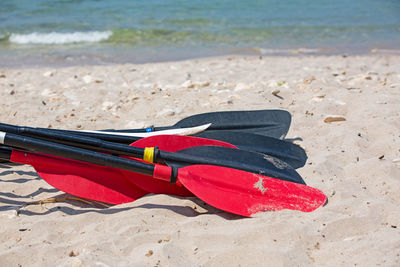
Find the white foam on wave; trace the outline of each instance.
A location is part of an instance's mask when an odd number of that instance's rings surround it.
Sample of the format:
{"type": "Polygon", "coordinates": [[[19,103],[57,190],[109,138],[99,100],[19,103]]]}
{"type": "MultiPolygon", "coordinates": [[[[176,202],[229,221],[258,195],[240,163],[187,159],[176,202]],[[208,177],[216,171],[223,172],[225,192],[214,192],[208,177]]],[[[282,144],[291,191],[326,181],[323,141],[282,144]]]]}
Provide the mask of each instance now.
{"type": "Polygon", "coordinates": [[[55,32],[47,33],[39,33],[35,32],[28,34],[16,34],[14,33],[10,35],[9,40],[11,43],[22,44],[67,44],[71,43],[94,42],[99,42],[108,39],[112,35],[112,31],[93,31],[91,32],[84,32],[62,33],[55,32]]]}

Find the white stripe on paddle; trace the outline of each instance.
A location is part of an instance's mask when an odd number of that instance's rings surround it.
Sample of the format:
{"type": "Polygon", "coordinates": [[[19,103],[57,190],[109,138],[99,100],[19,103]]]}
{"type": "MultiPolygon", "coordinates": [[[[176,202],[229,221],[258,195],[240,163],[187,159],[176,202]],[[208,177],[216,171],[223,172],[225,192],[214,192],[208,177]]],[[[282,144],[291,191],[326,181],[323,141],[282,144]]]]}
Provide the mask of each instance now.
{"type": "Polygon", "coordinates": [[[0,132],[0,144],[4,144],[4,141],[6,133],[4,132],[0,132]]]}
{"type": "Polygon", "coordinates": [[[86,130],[82,130],[82,132],[97,133],[115,135],[123,136],[138,137],[147,137],[157,135],[191,135],[199,133],[205,131],[211,124],[211,123],[203,125],[194,127],[186,128],[179,128],[175,129],[163,130],[152,132],[140,133],[114,132],[100,131],[86,130]]]}

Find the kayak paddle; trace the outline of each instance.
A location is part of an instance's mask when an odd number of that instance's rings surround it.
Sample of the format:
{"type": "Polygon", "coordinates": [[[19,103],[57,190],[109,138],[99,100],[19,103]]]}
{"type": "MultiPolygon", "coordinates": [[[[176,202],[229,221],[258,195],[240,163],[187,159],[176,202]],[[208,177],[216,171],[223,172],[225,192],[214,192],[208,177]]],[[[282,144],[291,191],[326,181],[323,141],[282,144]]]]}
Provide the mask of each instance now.
{"type": "Polygon", "coordinates": [[[250,216],[261,211],[290,209],[308,212],[315,210],[326,202],[326,197],[320,190],[300,184],[285,181],[230,168],[208,165],[191,165],[181,168],[171,167],[159,164],[154,165],[133,160],[83,149],[18,135],[10,133],[0,132],[0,144],[32,150],[39,150],[50,155],[59,156],[94,164],[122,169],[151,176],[155,178],[175,183],[179,182],[202,200],[215,207],[229,212],[244,216],[250,216]]]}

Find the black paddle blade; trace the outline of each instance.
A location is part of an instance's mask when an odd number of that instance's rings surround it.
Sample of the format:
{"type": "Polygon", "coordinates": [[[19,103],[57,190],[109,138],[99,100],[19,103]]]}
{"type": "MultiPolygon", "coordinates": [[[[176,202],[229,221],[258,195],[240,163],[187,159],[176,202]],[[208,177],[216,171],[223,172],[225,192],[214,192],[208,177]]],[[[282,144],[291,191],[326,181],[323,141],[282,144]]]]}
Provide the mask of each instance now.
{"type": "Polygon", "coordinates": [[[258,152],[272,156],[284,161],[296,169],[304,166],[307,160],[307,156],[304,150],[299,146],[289,142],[274,138],[250,133],[226,131],[205,131],[194,136],[199,137],[218,140],[230,143],[243,150],[258,152]]]}
{"type": "Polygon", "coordinates": [[[284,110],[255,110],[253,111],[224,111],[199,114],[190,116],[181,120],[174,125],[165,127],[152,127],[144,129],[133,129],[119,130],[109,129],[104,131],[127,132],[141,132],[173,129],[174,128],[181,128],[192,127],[211,123],[212,125],[205,131],[212,130],[227,130],[253,133],[283,139],[287,134],[291,121],[291,117],[290,113],[284,110]]]}
{"type": "MultiPolygon", "coordinates": [[[[196,156],[206,158],[208,165],[214,165],[238,169],[283,180],[301,184],[305,184],[304,180],[301,177],[290,165],[278,159],[271,156],[253,152],[225,147],[211,146],[198,146],[180,150],[176,153],[181,155],[196,156]]],[[[170,166],[181,167],[196,164],[177,161],[165,160],[166,164],[170,166]]]]}
{"type": "Polygon", "coordinates": [[[253,133],[283,139],[287,134],[291,121],[291,117],[290,113],[284,110],[256,110],[252,111],[228,111],[205,113],[196,115],[183,119],[173,126],[182,128],[191,127],[198,125],[203,125],[208,123],[212,123],[208,130],[226,130],[253,133]]]}

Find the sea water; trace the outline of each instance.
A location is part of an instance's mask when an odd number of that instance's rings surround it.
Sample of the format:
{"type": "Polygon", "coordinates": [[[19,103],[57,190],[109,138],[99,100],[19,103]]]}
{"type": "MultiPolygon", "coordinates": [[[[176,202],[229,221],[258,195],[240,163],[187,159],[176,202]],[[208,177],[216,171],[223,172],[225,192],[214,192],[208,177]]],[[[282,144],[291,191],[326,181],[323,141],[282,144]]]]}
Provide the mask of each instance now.
{"type": "Polygon", "coordinates": [[[368,53],[379,50],[395,51],[400,48],[400,0],[394,0],[284,0],[257,0],[227,1],[193,0],[189,1],[175,0],[149,0],[145,1],[129,0],[0,0],[0,66],[41,65],[105,64],[117,62],[142,62],[176,60],[197,57],[230,54],[283,55],[346,53],[368,53]]]}

